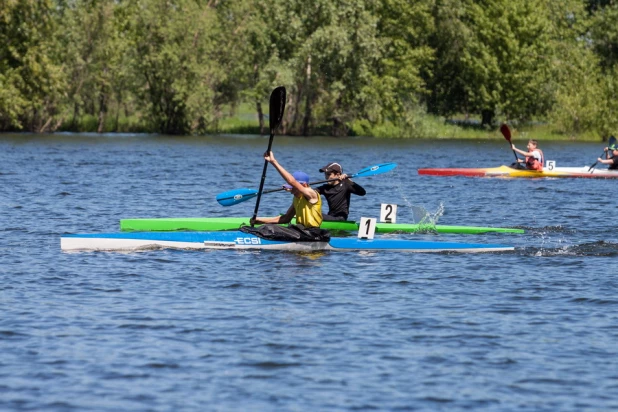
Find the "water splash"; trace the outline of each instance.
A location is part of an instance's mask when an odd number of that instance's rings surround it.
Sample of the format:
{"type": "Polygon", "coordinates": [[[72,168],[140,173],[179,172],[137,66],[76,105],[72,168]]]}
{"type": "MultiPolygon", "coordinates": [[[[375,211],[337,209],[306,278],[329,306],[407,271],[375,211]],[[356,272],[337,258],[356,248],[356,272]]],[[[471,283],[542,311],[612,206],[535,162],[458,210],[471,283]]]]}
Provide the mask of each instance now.
{"type": "Polygon", "coordinates": [[[406,201],[406,206],[411,210],[413,223],[419,224],[421,226],[435,227],[438,222],[440,217],[444,215],[445,209],[444,204],[441,202],[435,212],[430,212],[422,206],[412,205],[407,199],[403,199],[406,201]]]}
{"type": "Polygon", "coordinates": [[[403,195],[403,199],[407,208],[411,211],[412,217],[412,223],[420,225],[417,233],[437,233],[436,228],[439,219],[445,212],[444,204],[441,202],[435,212],[430,212],[422,206],[414,205],[403,195]]]}
{"type": "MultiPolygon", "coordinates": [[[[425,231],[430,232],[435,232],[435,227],[437,224],[440,217],[444,214],[445,208],[443,202],[440,202],[436,211],[432,213],[428,211],[425,207],[413,204],[411,200],[406,195],[402,189],[404,187],[400,184],[398,184],[397,189],[404,203],[404,206],[410,210],[412,214],[412,222],[419,225],[421,230],[419,232],[421,233],[425,231]]],[[[393,174],[397,174],[396,170],[393,174]]]]}
{"type": "Polygon", "coordinates": [[[529,247],[523,249],[524,254],[532,256],[543,257],[568,256],[579,257],[585,256],[608,257],[614,257],[618,256],[618,244],[604,241],[598,241],[596,242],[590,242],[577,245],[567,245],[553,248],[549,248],[539,247],[541,248],[529,247]]]}

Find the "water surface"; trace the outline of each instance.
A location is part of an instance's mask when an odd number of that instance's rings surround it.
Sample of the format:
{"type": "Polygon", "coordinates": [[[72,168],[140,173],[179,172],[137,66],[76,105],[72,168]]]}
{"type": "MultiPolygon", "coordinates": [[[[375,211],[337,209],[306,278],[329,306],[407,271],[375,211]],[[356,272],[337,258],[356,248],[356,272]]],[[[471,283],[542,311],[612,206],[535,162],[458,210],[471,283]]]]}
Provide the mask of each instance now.
{"type": "MultiPolygon", "coordinates": [[[[521,227],[527,234],[445,235],[428,234],[400,235],[406,238],[512,244],[515,252],[489,254],[315,253],[155,250],[136,253],[61,253],[59,243],[62,234],[116,231],[121,218],[164,217],[249,216],[254,210],[253,200],[225,209],[214,200],[217,193],[238,188],[258,188],[267,136],[170,137],[150,135],[23,135],[0,135],[0,410],[73,410],[197,410],[522,410],[537,411],[618,409],[618,284],[615,271],[618,252],[616,182],[610,180],[548,179],[540,180],[417,176],[419,167],[484,167],[511,163],[514,155],[500,135],[495,141],[399,140],[276,137],[273,146],[276,158],[291,171],[301,169],[320,181],[319,167],[336,160],[349,174],[376,163],[398,162],[393,173],[356,180],[369,192],[364,198],[353,197],[351,218],[379,217],[381,202],[398,204],[398,222],[416,221],[426,215],[445,225],[521,227]]],[[[560,166],[580,166],[593,163],[603,147],[587,143],[553,142],[541,145],[548,159],[560,166]]],[[[287,210],[291,195],[281,192],[263,195],[259,215],[273,215],[287,210]]],[[[283,182],[269,166],[265,188],[276,188],[283,182]]]]}

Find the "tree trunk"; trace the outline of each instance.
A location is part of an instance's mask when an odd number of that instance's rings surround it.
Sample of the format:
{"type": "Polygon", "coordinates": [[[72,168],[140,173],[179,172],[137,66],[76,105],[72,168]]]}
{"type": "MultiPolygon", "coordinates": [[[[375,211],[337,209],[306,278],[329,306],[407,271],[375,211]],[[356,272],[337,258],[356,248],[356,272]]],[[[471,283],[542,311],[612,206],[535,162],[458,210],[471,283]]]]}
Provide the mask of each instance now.
{"type": "Polygon", "coordinates": [[[53,117],[49,117],[47,121],[39,128],[38,133],[43,133],[47,132],[48,128],[51,123],[53,119],[53,117]]]}
{"type": "Polygon", "coordinates": [[[115,118],[114,132],[118,132],[119,118],[120,107],[121,105],[120,98],[117,103],[117,108],[115,118]]]}
{"type": "Polygon", "coordinates": [[[76,102],[75,101],[74,106],[73,115],[71,123],[71,131],[76,132],[80,130],[77,130],[77,120],[79,109],[78,103],[76,102]]]}
{"type": "Polygon", "coordinates": [[[99,96],[99,107],[98,122],[97,133],[103,133],[105,119],[106,109],[106,100],[105,95],[102,91],[99,96]]]}
{"type": "Polygon", "coordinates": [[[264,135],[264,117],[261,103],[260,101],[256,99],[256,108],[258,115],[258,116],[260,135],[264,135]]]}
{"type": "Polygon", "coordinates": [[[302,131],[302,136],[308,136],[309,134],[310,125],[312,113],[311,98],[311,86],[310,82],[311,78],[311,56],[309,56],[307,60],[306,79],[305,78],[306,86],[306,97],[305,112],[303,120],[302,131]]]}
{"type": "Polygon", "coordinates": [[[348,131],[348,129],[344,122],[343,123],[339,117],[333,117],[332,121],[333,119],[332,135],[336,137],[343,137],[347,135],[348,131]]]}
{"type": "Polygon", "coordinates": [[[308,92],[305,108],[305,114],[303,120],[302,131],[302,135],[304,136],[309,136],[311,117],[311,102],[309,93],[308,92]]]}
{"type": "Polygon", "coordinates": [[[288,118],[291,118],[291,129],[293,134],[297,133],[298,129],[298,118],[300,110],[300,103],[304,97],[304,89],[302,84],[298,83],[296,88],[297,90],[296,96],[289,96],[289,100],[294,103],[289,106],[291,106],[287,113],[288,118]]]}
{"type": "Polygon", "coordinates": [[[481,111],[482,119],[481,125],[484,126],[491,126],[493,122],[494,115],[494,111],[489,109],[485,109],[481,111]]]}

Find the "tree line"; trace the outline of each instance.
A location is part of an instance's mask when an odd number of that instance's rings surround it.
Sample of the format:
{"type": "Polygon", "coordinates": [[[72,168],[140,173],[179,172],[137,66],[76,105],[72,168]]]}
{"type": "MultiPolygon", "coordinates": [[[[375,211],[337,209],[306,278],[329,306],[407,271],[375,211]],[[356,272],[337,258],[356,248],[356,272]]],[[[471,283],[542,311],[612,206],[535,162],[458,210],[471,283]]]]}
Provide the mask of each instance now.
{"type": "Polygon", "coordinates": [[[321,129],[330,135],[369,134],[377,127],[388,125],[401,134],[412,136],[419,119],[429,114],[446,118],[461,115],[480,118],[487,126],[499,121],[547,121],[559,132],[575,136],[586,132],[605,136],[616,132],[618,107],[618,1],[612,0],[117,0],[2,0],[0,12],[0,131],[34,131],[79,130],[88,118],[94,131],[148,131],[169,134],[198,134],[218,131],[220,122],[242,103],[252,105],[264,133],[268,97],[274,86],[285,85],[289,93],[282,133],[310,135],[321,129]]]}

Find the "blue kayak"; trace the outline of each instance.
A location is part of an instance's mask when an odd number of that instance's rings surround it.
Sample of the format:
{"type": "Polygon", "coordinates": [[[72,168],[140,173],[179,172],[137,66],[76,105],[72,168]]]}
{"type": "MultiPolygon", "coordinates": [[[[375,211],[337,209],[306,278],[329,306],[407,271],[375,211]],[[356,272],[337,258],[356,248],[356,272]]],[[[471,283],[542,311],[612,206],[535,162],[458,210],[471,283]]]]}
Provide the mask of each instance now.
{"type": "Polygon", "coordinates": [[[192,249],[229,249],[242,250],[253,249],[299,251],[385,251],[410,252],[459,252],[470,253],[512,251],[514,247],[505,245],[493,244],[443,242],[416,240],[375,238],[370,240],[353,237],[334,237],[327,241],[304,241],[300,242],[267,240],[254,235],[238,231],[230,231],[224,232],[131,232],[92,234],[69,234],[61,237],[61,250],[66,251],[128,251],[163,248],[192,249]]]}

